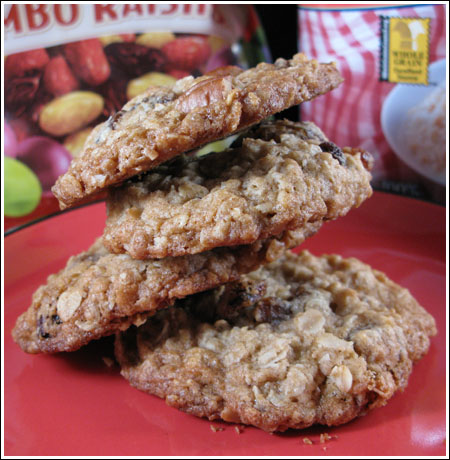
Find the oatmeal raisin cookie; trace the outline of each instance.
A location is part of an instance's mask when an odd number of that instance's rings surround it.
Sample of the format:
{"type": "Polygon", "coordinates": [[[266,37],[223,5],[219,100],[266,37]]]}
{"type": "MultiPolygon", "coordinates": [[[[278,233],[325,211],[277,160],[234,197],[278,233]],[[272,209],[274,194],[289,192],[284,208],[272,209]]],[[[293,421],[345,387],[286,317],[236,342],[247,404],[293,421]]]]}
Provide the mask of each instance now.
{"type": "Polygon", "coordinates": [[[327,92],[339,85],[342,79],[334,64],[321,64],[314,60],[309,60],[302,54],[297,54],[290,60],[278,59],[274,64],[262,63],[254,68],[245,71],[236,67],[223,68],[198,78],[188,77],[178,81],[172,88],[152,87],[131,100],[115,115],[95,128],[87,140],[81,156],[73,160],[67,172],[60,177],[52,189],[62,209],[72,206],[110,186],[121,182],[130,177],[148,170],[177,155],[245,128],[289,107],[311,99],[327,92]]]}
{"type": "Polygon", "coordinates": [[[429,347],[429,336],[436,334],[434,319],[420,306],[408,291],[356,259],[345,259],[336,255],[316,257],[305,251],[298,256],[288,252],[285,257],[250,274],[242,276],[239,282],[184,299],[171,308],[160,312],[141,326],[116,335],[116,356],[122,368],[121,373],[136,388],[165,399],[167,404],[197,416],[253,425],[268,431],[283,431],[289,428],[304,428],[314,424],[339,425],[386,403],[395,392],[406,387],[414,363],[426,353],[429,347]]]}
{"type": "Polygon", "coordinates": [[[32,304],[27,311],[18,318],[12,336],[23,350],[30,353],[50,353],[76,350],[90,341],[140,323],[157,310],[171,305],[177,299],[237,279],[240,274],[250,272],[260,265],[281,256],[285,248],[294,247],[318,230],[320,223],[312,223],[304,228],[249,245],[232,248],[222,248],[196,255],[159,260],[137,261],[126,255],[110,254],[102,244],[100,239],[87,251],[70,258],[65,268],[58,273],[49,276],[47,283],[39,288],[33,296],[32,304]]]}
{"type": "Polygon", "coordinates": [[[359,206],[372,193],[369,170],[372,157],[362,149],[339,148],[328,140],[319,128],[310,122],[297,123],[285,120],[263,123],[245,135],[241,146],[195,159],[179,158],[168,165],[110,190],[107,202],[108,217],[103,239],[105,246],[114,253],[127,253],[136,259],[159,258],[199,253],[217,247],[247,244],[276,235],[286,230],[299,228],[309,222],[335,219],[346,214],[351,208],[359,206]]]}

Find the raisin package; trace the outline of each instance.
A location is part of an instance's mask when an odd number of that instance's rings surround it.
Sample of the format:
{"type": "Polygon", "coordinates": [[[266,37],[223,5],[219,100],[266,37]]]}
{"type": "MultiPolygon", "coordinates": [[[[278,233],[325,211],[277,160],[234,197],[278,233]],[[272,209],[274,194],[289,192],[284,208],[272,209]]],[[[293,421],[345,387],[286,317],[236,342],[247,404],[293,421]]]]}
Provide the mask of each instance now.
{"type": "Polygon", "coordinates": [[[10,4],[5,6],[4,25],[5,32],[4,89],[5,112],[4,131],[5,176],[4,197],[5,230],[10,230],[36,219],[59,211],[58,204],[50,190],[58,176],[66,171],[72,158],[79,155],[89,134],[94,127],[116,113],[127,101],[154,85],[171,86],[176,80],[189,75],[197,76],[223,65],[252,66],[263,60],[270,60],[263,32],[253,7],[248,5],[174,4],[10,4]]]}

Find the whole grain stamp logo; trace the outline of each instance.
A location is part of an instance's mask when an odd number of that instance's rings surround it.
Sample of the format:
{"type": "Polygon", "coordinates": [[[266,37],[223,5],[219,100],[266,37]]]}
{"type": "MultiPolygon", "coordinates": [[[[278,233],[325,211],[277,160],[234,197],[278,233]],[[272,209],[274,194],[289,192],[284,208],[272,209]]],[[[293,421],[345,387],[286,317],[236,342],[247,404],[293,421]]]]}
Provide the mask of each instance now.
{"type": "Polygon", "coordinates": [[[381,16],[381,57],[380,80],[396,83],[403,83],[428,85],[429,41],[429,28],[430,18],[410,18],[388,17],[381,16]]]}

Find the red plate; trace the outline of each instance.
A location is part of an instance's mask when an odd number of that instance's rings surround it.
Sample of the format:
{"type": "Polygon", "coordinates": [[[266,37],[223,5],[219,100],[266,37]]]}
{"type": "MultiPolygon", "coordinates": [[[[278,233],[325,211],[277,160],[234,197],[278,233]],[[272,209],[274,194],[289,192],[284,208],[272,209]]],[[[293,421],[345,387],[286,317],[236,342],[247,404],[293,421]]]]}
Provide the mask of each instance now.
{"type": "Polygon", "coordinates": [[[18,315],[29,306],[32,293],[52,273],[63,267],[69,256],[85,250],[102,231],[105,218],[104,204],[92,205],[51,218],[7,236],[5,241],[4,388],[4,447],[6,455],[40,456],[123,455],[261,456],[358,455],[410,455],[419,456],[446,455],[446,349],[445,208],[397,196],[376,193],[367,202],[344,218],[327,224],[303,246],[316,254],[333,252],[356,257],[387,273],[393,280],[406,287],[436,319],[439,332],[432,340],[429,354],[415,366],[407,390],[394,396],[386,406],[348,424],[336,428],[320,427],[272,435],[248,426],[238,435],[234,425],[198,419],[166,406],[164,401],[134,389],[120,376],[118,367],[107,365],[112,354],[110,338],[98,341],[74,353],[54,355],[27,355],[12,341],[10,332],[18,315]],[[319,440],[320,434],[326,432],[335,437],[322,445],[319,440]],[[303,442],[306,437],[313,441],[312,446],[303,442]],[[223,428],[214,433],[210,426],[223,428]]]}

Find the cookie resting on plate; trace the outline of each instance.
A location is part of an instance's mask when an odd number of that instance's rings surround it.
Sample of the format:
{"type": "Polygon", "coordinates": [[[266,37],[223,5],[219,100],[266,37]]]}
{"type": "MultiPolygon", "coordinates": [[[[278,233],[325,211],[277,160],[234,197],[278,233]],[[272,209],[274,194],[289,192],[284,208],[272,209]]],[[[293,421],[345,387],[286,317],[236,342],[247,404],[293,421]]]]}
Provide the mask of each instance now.
{"type": "Polygon", "coordinates": [[[306,251],[298,255],[287,253],[285,257],[242,277],[239,282],[187,298],[160,312],[140,327],[116,334],[115,349],[122,375],[136,388],[165,399],[167,404],[197,416],[253,425],[267,431],[283,431],[289,428],[304,428],[314,424],[339,425],[386,403],[396,391],[406,388],[413,363],[421,358],[429,348],[429,336],[436,334],[435,320],[418,304],[408,291],[356,259],[345,259],[336,255],[316,257],[306,251]]]}
{"type": "Polygon", "coordinates": [[[157,310],[171,305],[176,299],[229,282],[282,255],[285,249],[295,247],[318,230],[322,222],[314,222],[299,230],[285,232],[277,237],[273,237],[253,244],[231,248],[222,248],[196,255],[159,260],[137,261],[126,255],[109,254],[99,238],[89,250],[71,258],[61,272],[49,276],[46,283],[34,293],[31,306],[18,319],[12,333],[14,339],[24,351],[31,353],[50,353],[76,350],[90,341],[140,323],[157,310]]]}
{"type": "Polygon", "coordinates": [[[246,71],[232,66],[218,69],[198,78],[188,77],[177,81],[172,88],[153,87],[132,99],[118,112],[93,130],[86,142],[82,154],[72,162],[67,172],[60,176],[52,190],[62,209],[72,206],[110,186],[119,183],[132,176],[144,172],[177,155],[241,130],[287,108],[330,91],[341,83],[342,78],[334,64],[321,64],[314,60],[309,60],[302,54],[297,54],[290,60],[279,59],[273,64],[263,63],[246,71]]]}
{"type": "Polygon", "coordinates": [[[197,158],[181,157],[140,178],[129,181],[119,187],[111,188],[107,200],[108,217],[103,239],[105,246],[114,253],[127,253],[136,259],[159,258],[199,253],[216,247],[248,244],[280,233],[286,230],[299,228],[309,222],[335,219],[346,214],[352,207],[357,207],[372,194],[369,171],[372,161],[371,155],[362,149],[340,148],[329,141],[318,127],[309,122],[297,123],[286,120],[263,123],[244,135],[241,146],[197,158]]]}

